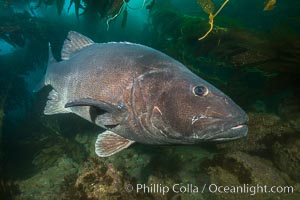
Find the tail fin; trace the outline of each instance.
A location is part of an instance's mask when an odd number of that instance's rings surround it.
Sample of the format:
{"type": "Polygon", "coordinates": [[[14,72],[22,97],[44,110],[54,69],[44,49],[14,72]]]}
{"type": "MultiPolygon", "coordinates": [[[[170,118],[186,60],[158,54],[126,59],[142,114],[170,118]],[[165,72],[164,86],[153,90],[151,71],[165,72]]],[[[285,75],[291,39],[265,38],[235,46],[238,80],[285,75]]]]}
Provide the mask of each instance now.
{"type": "MultiPolygon", "coordinates": [[[[51,45],[49,41],[48,46],[49,51],[48,56],[49,54],[48,59],[48,64],[47,68],[48,68],[49,66],[50,65],[57,62],[52,53],[51,45]]],[[[42,79],[36,86],[33,91],[34,93],[39,91],[40,90],[45,86],[45,78],[47,75],[47,73],[48,69],[46,71],[46,72],[45,76],[42,79]]]]}

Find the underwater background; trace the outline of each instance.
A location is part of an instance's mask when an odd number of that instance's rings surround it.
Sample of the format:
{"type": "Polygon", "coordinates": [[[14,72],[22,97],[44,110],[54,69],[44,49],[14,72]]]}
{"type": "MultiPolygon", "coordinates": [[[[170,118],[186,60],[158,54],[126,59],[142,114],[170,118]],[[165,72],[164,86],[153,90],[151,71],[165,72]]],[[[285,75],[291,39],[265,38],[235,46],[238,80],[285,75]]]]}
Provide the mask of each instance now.
{"type": "Polygon", "coordinates": [[[80,0],[0,0],[0,200],[19,199],[167,199],[181,200],[190,199],[279,199],[296,200],[300,199],[300,25],[300,1],[286,0],[253,0],[249,1],[231,0],[80,0]],[[104,130],[72,114],[44,116],[43,112],[50,87],[33,94],[36,84],[41,80],[46,69],[48,58],[48,43],[51,43],[54,56],[59,61],[64,38],[71,29],[90,38],[96,42],[125,41],[143,44],[159,50],[181,62],[195,73],[224,92],[246,111],[249,117],[249,131],[248,136],[232,142],[213,144],[154,146],[136,144],[108,158],[98,158],[94,151],[94,145],[97,135],[104,130]],[[245,186],[249,188],[256,185],[277,186],[282,189],[275,192],[231,192],[225,193],[202,190],[204,185],[234,186],[245,186]],[[183,187],[182,192],[170,191],[165,194],[161,192],[146,192],[128,191],[128,186],[134,187],[138,184],[165,186],[172,188],[176,183],[183,187]],[[188,191],[189,186],[199,186],[199,191],[188,191]],[[292,191],[283,190],[285,186],[293,187],[292,191]]]}

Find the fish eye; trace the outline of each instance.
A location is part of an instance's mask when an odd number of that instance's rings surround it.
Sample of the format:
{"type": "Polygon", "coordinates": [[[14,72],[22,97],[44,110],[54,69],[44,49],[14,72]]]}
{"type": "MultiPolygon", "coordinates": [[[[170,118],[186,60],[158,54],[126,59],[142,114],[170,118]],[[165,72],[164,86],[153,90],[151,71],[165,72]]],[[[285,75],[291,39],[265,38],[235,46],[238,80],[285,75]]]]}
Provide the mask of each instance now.
{"type": "Polygon", "coordinates": [[[209,91],[207,87],[203,86],[194,86],[193,88],[193,92],[195,96],[206,96],[207,95],[209,91]]]}

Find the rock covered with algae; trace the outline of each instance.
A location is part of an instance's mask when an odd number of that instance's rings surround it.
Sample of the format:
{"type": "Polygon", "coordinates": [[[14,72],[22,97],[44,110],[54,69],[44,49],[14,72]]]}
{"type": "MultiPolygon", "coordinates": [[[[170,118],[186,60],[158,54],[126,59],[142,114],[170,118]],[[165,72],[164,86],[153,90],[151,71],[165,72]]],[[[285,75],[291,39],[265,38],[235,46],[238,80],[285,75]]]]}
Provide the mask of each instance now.
{"type": "Polygon", "coordinates": [[[298,107],[285,105],[280,106],[279,114],[265,113],[249,113],[249,134],[247,138],[228,143],[217,145],[217,153],[199,146],[148,146],[137,144],[119,154],[106,158],[97,158],[94,153],[94,143],[96,138],[94,134],[81,132],[76,135],[74,142],[58,139],[62,136],[54,137],[57,144],[62,146],[52,145],[54,140],[50,138],[46,139],[48,145],[42,145],[45,147],[34,160],[40,171],[35,175],[23,181],[19,181],[21,188],[21,195],[16,199],[38,199],[44,197],[48,199],[179,199],[247,199],[254,198],[249,194],[229,194],[209,193],[208,191],[195,193],[175,193],[171,191],[164,195],[160,193],[129,192],[125,189],[128,184],[134,186],[138,183],[148,185],[161,184],[171,187],[178,183],[182,185],[193,184],[200,187],[204,184],[232,185],[239,186],[245,184],[253,185],[257,184],[274,185],[289,185],[294,186],[295,190],[294,194],[255,194],[256,199],[268,199],[281,198],[294,200],[299,199],[299,182],[298,178],[299,160],[299,142],[297,138],[299,134],[299,118],[297,114],[291,115],[298,107]],[[88,155],[87,160],[81,158],[80,149],[88,155]],[[68,144],[75,151],[70,153],[70,148],[62,148],[63,144],[68,144]],[[73,146],[69,144],[78,142],[80,147],[73,146]]]}
{"type": "Polygon", "coordinates": [[[55,164],[47,169],[43,170],[31,177],[25,180],[19,182],[20,191],[20,195],[15,198],[18,199],[23,200],[27,200],[54,199],[70,199],[68,194],[63,186],[70,184],[68,183],[69,179],[68,178],[76,175],[78,168],[78,164],[71,159],[63,155],[55,164]]]}
{"type": "Polygon", "coordinates": [[[275,114],[263,113],[248,113],[249,119],[248,125],[249,129],[249,133],[246,138],[228,143],[218,145],[219,148],[225,148],[231,151],[241,151],[253,153],[259,153],[263,152],[267,153],[271,153],[272,146],[275,141],[284,141],[288,138],[295,137],[299,137],[300,127],[299,122],[300,118],[293,118],[284,120],[279,116],[275,114]]]}
{"type": "Polygon", "coordinates": [[[141,194],[136,193],[128,191],[128,187],[129,188],[136,184],[132,178],[128,176],[125,172],[118,170],[115,167],[112,163],[106,163],[100,159],[91,157],[88,162],[85,163],[81,170],[77,179],[76,178],[75,186],[76,190],[80,191],[80,193],[88,199],[114,200],[115,199],[138,199],[142,198],[141,194]]]}
{"type": "Polygon", "coordinates": [[[151,146],[145,147],[141,145],[136,145],[131,148],[125,150],[121,153],[107,158],[99,158],[94,155],[89,157],[87,161],[79,167],[78,175],[74,184],[75,190],[80,192],[81,196],[84,196],[88,199],[175,199],[205,199],[201,193],[176,193],[170,190],[166,195],[158,192],[136,191],[128,192],[125,187],[130,184],[134,187],[138,184],[144,184],[148,186],[159,184],[172,188],[174,184],[181,184],[185,186],[191,183],[198,185],[207,181],[208,177],[203,172],[201,168],[201,164],[210,153],[198,147],[185,148],[185,146],[171,146],[153,147],[151,146]]]}
{"type": "Polygon", "coordinates": [[[300,175],[299,171],[300,167],[300,123],[299,106],[289,101],[281,104],[279,107],[279,114],[265,113],[249,113],[249,135],[244,139],[218,145],[218,147],[227,151],[243,151],[248,153],[262,155],[273,161],[278,168],[289,175],[293,180],[300,181],[300,175]]]}
{"type": "Polygon", "coordinates": [[[274,158],[276,158],[274,161],[276,165],[281,170],[285,172],[290,175],[291,179],[300,182],[300,140],[299,138],[297,139],[292,139],[288,141],[285,143],[275,142],[272,149],[274,153],[274,158]]]}
{"type": "Polygon", "coordinates": [[[83,146],[75,141],[71,140],[72,139],[65,138],[60,135],[47,135],[49,136],[44,138],[44,144],[42,148],[38,152],[33,159],[32,163],[35,167],[37,169],[46,169],[48,168],[57,162],[61,157],[61,156],[65,154],[65,155],[73,160],[78,163],[82,162],[86,156],[86,152],[83,146]]]}
{"type": "Polygon", "coordinates": [[[220,199],[224,200],[239,199],[259,199],[288,199],[295,200],[300,198],[299,188],[299,184],[290,181],[289,177],[285,173],[281,172],[274,166],[272,162],[266,159],[257,156],[253,156],[242,152],[234,152],[222,156],[215,160],[216,165],[208,167],[208,172],[211,178],[211,183],[220,186],[240,186],[248,188],[248,192],[226,193],[214,193],[215,199],[219,200],[220,199]],[[253,188],[259,186],[263,187],[266,185],[270,190],[270,187],[275,186],[283,187],[286,186],[293,186],[293,192],[287,193],[289,192],[281,193],[264,192],[258,190],[254,191],[253,188]]]}
{"type": "MultiPolygon", "coordinates": [[[[249,186],[257,184],[271,186],[293,186],[293,193],[264,193],[254,194],[257,199],[298,199],[300,198],[300,176],[299,172],[300,166],[300,123],[299,106],[290,102],[284,102],[279,107],[277,114],[264,112],[254,113],[249,113],[249,133],[247,137],[242,140],[235,141],[228,143],[216,145],[218,149],[226,152],[216,157],[209,162],[208,169],[208,173],[211,179],[211,183],[222,185],[239,185],[248,184],[249,186]]],[[[254,195],[244,194],[225,194],[227,195],[216,194],[216,199],[250,199],[254,195]]]]}

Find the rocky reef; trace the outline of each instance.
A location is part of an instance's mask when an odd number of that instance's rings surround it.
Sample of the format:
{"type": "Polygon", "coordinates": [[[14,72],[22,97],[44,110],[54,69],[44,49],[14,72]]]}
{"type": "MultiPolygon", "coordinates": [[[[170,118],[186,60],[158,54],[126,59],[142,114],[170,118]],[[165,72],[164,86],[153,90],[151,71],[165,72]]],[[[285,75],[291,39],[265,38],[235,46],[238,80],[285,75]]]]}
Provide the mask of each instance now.
{"type": "Polygon", "coordinates": [[[53,165],[46,169],[40,171],[31,177],[25,180],[19,181],[20,191],[20,195],[16,199],[58,199],[71,199],[69,194],[65,187],[67,187],[72,176],[76,175],[78,168],[78,164],[71,159],[64,156],[59,159],[53,165]]]}
{"type": "MultiPolygon", "coordinates": [[[[16,199],[145,199],[215,199],[219,200],[234,199],[275,199],[279,198],[295,200],[300,198],[300,186],[299,173],[300,161],[299,136],[300,130],[298,114],[290,115],[287,119],[284,111],[277,114],[257,112],[251,112],[249,116],[249,134],[246,138],[227,143],[210,146],[148,146],[137,144],[113,156],[106,158],[98,158],[94,153],[94,142],[96,138],[95,134],[78,133],[70,143],[74,143],[72,149],[76,149],[78,144],[81,148],[72,155],[63,147],[66,141],[58,142],[54,145],[46,145],[42,151],[33,159],[33,163],[37,170],[32,176],[17,182],[20,187],[20,192],[16,199]],[[203,193],[199,191],[204,184],[210,185],[255,187],[260,186],[293,186],[293,192],[271,193],[258,192],[250,189],[247,193],[225,193],[212,192],[206,189],[203,193]],[[171,188],[176,184],[185,187],[193,185],[198,187],[198,192],[188,192],[178,193],[171,190],[165,194],[158,192],[136,191],[137,184],[144,184],[149,186],[157,184],[171,188]],[[82,158],[80,151],[86,152],[82,158]],[[51,160],[45,158],[56,158],[51,160]]],[[[287,104],[282,106],[281,110],[294,109],[287,104]]],[[[59,141],[61,136],[56,136],[59,141]]]]}
{"type": "Polygon", "coordinates": [[[74,188],[81,193],[81,195],[86,197],[88,199],[102,199],[106,200],[115,199],[142,199],[143,195],[132,192],[128,192],[126,187],[129,185],[134,185],[135,183],[134,179],[128,175],[125,171],[121,171],[115,168],[114,164],[110,163],[105,163],[104,161],[94,157],[91,157],[82,167],[79,175],[75,183],[74,188]]]}
{"type": "Polygon", "coordinates": [[[270,160],[265,159],[257,156],[253,156],[245,153],[236,151],[238,152],[229,153],[222,156],[214,160],[216,164],[209,167],[208,169],[208,173],[211,179],[210,178],[211,183],[221,186],[239,186],[248,188],[248,192],[219,193],[215,193],[215,199],[253,199],[255,196],[255,199],[275,199],[279,198],[286,199],[298,199],[300,196],[299,183],[293,182],[287,175],[284,171],[279,171],[270,160]],[[277,193],[268,192],[272,186],[278,187],[293,186],[293,192],[277,193]],[[262,190],[254,189],[253,188],[263,187],[264,187],[266,184],[267,188],[266,192],[262,190]]]}
{"type": "MultiPolygon", "coordinates": [[[[300,199],[300,189],[299,172],[300,162],[299,158],[300,154],[300,147],[299,143],[300,131],[300,116],[298,112],[291,112],[288,117],[285,111],[298,110],[299,106],[283,105],[279,115],[263,113],[249,113],[249,135],[244,140],[240,140],[225,144],[216,145],[220,151],[225,151],[226,153],[214,157],[208,165],[208,174],[210,174],[211,182],[220,185],[241,185],[246,184],[254,186],[258,184],[270,186],[293,186],[293,193],[267,193],[255,194],[255,199],[274,199],[278,198],[287,199],[300,199]]],[[[220,194],[216,194],[217,199],[251,199],[252,197],[247,194],[220,194]]]]}
{"type": "MultiPolygon", "coordinates": [[[[130,1],[115,1],[115,6],[107,0],[98,5],[97,1],[87,1],[84,15],[79,16],[80,1],[71,1],[70,5],[75,4],[75,14],[80,21],[80,26],[74,22],[76,18],[69,22],[32,16],[27,13],[12,14],[10,9],[1,9],[9,15],[1,18],[0,37],[12,46],[20,48],[25,45],[24,51],[1,57],[0,124],[0,199],[34,200],[39,199],[91,200],[96,199],[147,199],[170,200],[210,199],[223,200],[256,199],[260,200],[279,199],[296,200],[300,199],[300,128],[299,83],[300,50],[299,33],[289,25],[298,26],[299,17],[279,19],[280,15],[268,15],[273,21],[285,21],[271,30],[271,25],[266,32],[262,30],[264,25],[258,24],[259,28],[251,27],[239,17],[230,13],[241,12],[240,8],[234,9],[238,1],[227,5],[217,17],[210,33],[202,41],[197,40],[209,30],[209,13],[215,14],[211,0],[199,0],[193,3],[198,11],[192,14],[182,12],[172,6],[170,1],[147,1],[144,10],[150,15],[142,33],[125,30],[128,9],[128,21],[136,9],[129,9],[130,1]],[[249,133],[247,137],[226,143],[214,144],[159,146],[151,146],[136,144],[117,154],[107,158],[95,157],[94,144],[97,136],[102,130],[72,115],[43,116],[43,111],[48,93],[47,88],[36,95],[29,94],[28,88],[32,89],[34,84],[24,80],[25,73],[31,82],[34,76],[39,77],[38,73],[29,75],[34,63],[47,62],[49,40],[53,47],[54,57],[59,58],[60,48],[68,30],[75,30],[93,37],[94,41],[127,40],[145,44],[174,57],[200,76],[222,90],[248,112],[249,120],[249,133]],[[219,193],[207,190],[209,185],[228,186],[241,186],[249,188],[248,192],[219,193]],[[294,192],[284,192],[278,193],[249,191],[258,185],[292,187],[294,192]],[[164,194],[160,192],[136,191],[137,184],[169,186],[170,190],[164,194]],[[123,5],[127,6],[118,18],[122,20],[123,30],[118,32],[114,24],[119,23],[111,18],[123,5]],[[190,187],[196,190],[181,192],[172,191],[172,186],[177,184],[184,189],[190,187]],[[98,27],[101,19],[104,23],[104,28],[98,27]],[[111,24],[110,32],[106,32],[106,26],[111,24]],[[8,119],[12,112],[18,119],[12,117],[8,119]],[[22,116],[14,110],[23,111],[22,116]],[[197,12],[203,11],[204,16],[197,12]]],[[[55,2],[60,2],[59,14],[63,0],[41,1],[42,5],[48,3],[54,6],[55,2]]],[[[267,16],[261,13],[258,21],[267,16]]],[[[45,64],[35,68],[43,70],[45,64]]],[[[4,1],[10,5],[16,1],[4,1]]],[[[297,6],[287,6],[290,10],[297,6]]]]}

